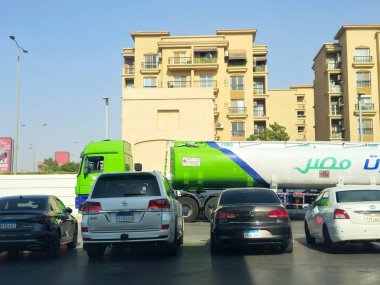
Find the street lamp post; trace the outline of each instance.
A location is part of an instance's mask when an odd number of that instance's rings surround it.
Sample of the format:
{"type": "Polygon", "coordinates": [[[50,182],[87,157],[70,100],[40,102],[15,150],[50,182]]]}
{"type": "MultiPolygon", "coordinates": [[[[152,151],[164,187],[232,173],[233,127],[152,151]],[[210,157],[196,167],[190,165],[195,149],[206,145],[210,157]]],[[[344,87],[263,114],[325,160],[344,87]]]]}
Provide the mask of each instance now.
{"type": "Polygon", "coordinates": [[[24,49],[20,46],[19,45],[15,38],[13,35],[8,37],[16,43],[18,51],[17,58],[17,63],[16,84],[16,121],[14,149],[13,164],[13,173],[17,175],[17,169],[18,149],[18,137],[19,117],[19,97],[20,67],[20,58],[21,52],[26,53],[28,53],[28,51],[24,49]]]}
{"type": "Polygon", "coordinates": [[[106,136],[105,139],[108,140],[109,138],[109,97],[105,97],[101,98],[104,99],[106,104],[105,111],[105,132],[106,136]]]}
{"type": "Polygon", "coordinates": [[[363,95],[366,95],[363,93],[358,93],[358,104],[359,120],[359,134],[360,142],[363,142],[363,129],[362,114],[361,99],[363,95]]]}
{"type": "Polygon", "coordinates": [[[23,124],[20,126],[27,127],[32,127],[32,137],[33,155],[33,170],[34,172],[38,171],[36,169],[37,164],[36,163],[36,127],[44,127],[49,125],[46,123],[42,124],[40,124],[30,125],[23,124]]]}

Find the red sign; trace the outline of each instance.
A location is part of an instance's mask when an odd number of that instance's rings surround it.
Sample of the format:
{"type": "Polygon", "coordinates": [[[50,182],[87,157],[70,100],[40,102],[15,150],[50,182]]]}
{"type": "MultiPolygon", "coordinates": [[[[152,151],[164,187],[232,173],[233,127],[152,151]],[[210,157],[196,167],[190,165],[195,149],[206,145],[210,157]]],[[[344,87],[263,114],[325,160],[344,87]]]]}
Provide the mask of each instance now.
{"type": "Polygon", "coordinates": [[[12,163],[13,147],[13,143],[12,138],[8,137],[0,137],[0,172],[11,172],[12,170],[12,163]]]}

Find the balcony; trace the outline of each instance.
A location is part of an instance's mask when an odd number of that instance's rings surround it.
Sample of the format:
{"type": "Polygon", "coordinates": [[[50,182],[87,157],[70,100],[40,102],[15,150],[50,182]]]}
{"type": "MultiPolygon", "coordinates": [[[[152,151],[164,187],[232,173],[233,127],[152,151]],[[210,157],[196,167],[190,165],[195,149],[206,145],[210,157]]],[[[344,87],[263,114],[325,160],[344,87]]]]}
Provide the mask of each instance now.
{"type": "Polygon", "coordinates": [[[133,65],[125,65],[124,71],[124,75],[129,78],[133,78],[135,74],[135,66],[133,65]]]}
{"type": "Polygon", "coordinates": [[[228,118],[236,119],[237,118],[246,118],[248,115],[246,111],[248,109],[245,107],[229,107],[229,113],[227,115],[228,118]]]}
{"type": "Polygon", "coordinates": [[[332,131],[331,134],[331,139],[337,139],[339,140],[344,138],[343,131],[332,131]]]}
{"type": "Polygon", "coordinates": [[[201,57],[194,57],[193,59],[190,57],[170,57],[168,60],[168,69],[171,70],[186,70],[190,69],[207,70],[216,70],[218,69],[217,58],[201,57]]]}
{"type": "MultiPolygon", "coordinates": [[[[367,116],[372,116],[376,114],[376,111],[374,107],[374,104],[368,103],[366,104],[361,104],[361,112],[367,116]]],[[[359,116],[359,104],[355,104],[355,115],[359,116]]]]}
{"type": "Polygon", "coordinates": [[[253,87],[253,94],[255,94],[260,95],[265,94],[264,91],[264,86],[260,85],[258,85],[254,84],[253,87]]]}
{"type": "Polygon", "coordinates": [[[330,108],[331,113],[330,114],[334,116],[337,115],[342,115],[342,107],[340,107],[340,106],[336,104],[337,105],[333,104],[335,105],[331,105],[331,110],[330,108]]]}
{"type": "Polygon", "coordinates": [[[192,87],[205,88],[217,88],[217,81],[215,80],[202,80],[204,81],[200,80],[202,81],[194,81],[194,86],[192,87]]]}
{"type": "Polygon", "coordinates": [[[356,68],[370,68],[374,66],[374,64],[372,56],[354,56],[353,61],[353,62],[352,66],[356,68]]]}
{"type": "Polygon", "coordinates": [[[328,62],[327,67],[328,70],[337,70],[341,69],[341,63],[339,62],[328,62]]]}
{"type": "Polygon", "coordinates": [[[256,73],[265,73],[266,71],[266,65],[258,65],[253,67],[253,72],[256,73]]]}
{"type": "Polygon", "coordinates": [[[247,70],[246,64],[246,60],[230,60],[228,61],[227,70],[229,72],[246,72],[247,70]]]}
{"type": "Polygon", "coordinates": [[[189,81],[168,81],[167,83],[167,87],[170,88],[187,88],[191,87],[191,82],[189,81]]]}
{"type": "Polygon", "coordinates": [[[266,116],[265,111],[266,110],[260,109],[255,109],[254,107],[254,111],[253,114],[254,112],[254,117],[264,117],[266,116]]]}
{"type": "Polygon", "coordinates": [[[158,62],[142,62],[141,64],[141,68],[140,72],[143,74],[158,74],[159,72],[159,66],[158,62]]]}
{"type": "Polygon", "coordinates": [[[330,85],[329,92],[334,93],[341,93],[343,89],[341,85],[330,85]]]}

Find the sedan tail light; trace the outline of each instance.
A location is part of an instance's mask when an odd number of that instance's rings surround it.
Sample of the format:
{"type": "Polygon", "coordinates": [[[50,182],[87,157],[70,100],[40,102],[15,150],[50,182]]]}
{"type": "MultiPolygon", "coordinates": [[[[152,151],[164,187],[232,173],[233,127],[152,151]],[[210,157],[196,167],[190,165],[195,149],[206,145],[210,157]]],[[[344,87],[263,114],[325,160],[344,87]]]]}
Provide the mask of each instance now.
{"type": "Polygon", "coordinates": [[[101,203],[99,202],[84,202],[83,205],[82,210],[84,214],[95,213],[100,212],[102,210],[101,203]]]}
{"type": "Polygon", "coordinates": [[[216,215],[216,218],[219,219],[232,219],[236,217],[237,216],[235,212],[229,211],[218,211],[216,215]]]}
{"type": "Polygon", "coordinates": [[[154,199],[149,201],[148,209],[153,210],[160,210],[169,211],[170,209],[170,204],[168,200],[169,199],[154,199]]]}
{"type": "Polygon", "coordinates": [[[286,210],[284,209],[275,209],[277,210],[272,210],[268,212],[268,217],[271,218],[288,218],[288,214],[286,210]]]}
{"type": "Polygon", "coordinates": [[[346,211],[341,209],[335,209],[334,212],[334,219],[350,219],[350,218],[346,211]]]}

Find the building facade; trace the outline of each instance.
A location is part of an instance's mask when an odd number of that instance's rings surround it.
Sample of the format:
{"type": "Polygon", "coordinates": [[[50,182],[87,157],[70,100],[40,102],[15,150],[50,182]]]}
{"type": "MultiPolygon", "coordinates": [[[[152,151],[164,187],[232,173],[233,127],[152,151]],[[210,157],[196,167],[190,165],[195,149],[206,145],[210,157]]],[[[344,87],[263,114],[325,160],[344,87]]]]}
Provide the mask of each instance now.
{"type": "MultiPolygon", "coordinates": [[[[178,99],[188,90],[206,90],[213,98],[213,123],[212,127],[213,135],[212,140],[235,141],[245,140],[251,135],[262,131],[272,123],[276,122],[287,127],[291,140],[314,140],[314,123],[311,115],[300,125],[300,119],[297,114],[302,117],[307,112],[305,103],[312,108],[313,104],[312,88],[308,86],[298,86],[287,91],[281,90],[270,91],[268,87],[267,46],[254,44],[256,33],[256,29],[240,29],[238,30],[217,30],[216,35],[204,36],[172,36],[167,32],[131,32],[135,47],[123,49],[124,67],[122,76],[123,82],[123,110],[127,109],[128,96],[139,90],[139,95],[146,94],[152,98],[152,90],[163,90],[160,94],[171,92],[178,99]]],[[[143,122],[129,113],[123,111],[123,140],[128,138],[125,126],[128,122],[135,121],[138,125],[143,122]]],[[[187,139],[196,141],[198,132],[194,128],[187,139]]],[[[199,110],[195,109],[194,114],[201,115],[199,110]]]]}
{"type": "Polygon", "coordinates": [[[333,141],[360,141],[371,142],[380,140],[379,111],[379,100],[380,38],[380,25],[344,25],[338,32],[334,39],[338,42],[324,44],[315,57],[313,67],[315,74],[314,90],[315,98],[315,122],[316,140],[333,141]]]}

